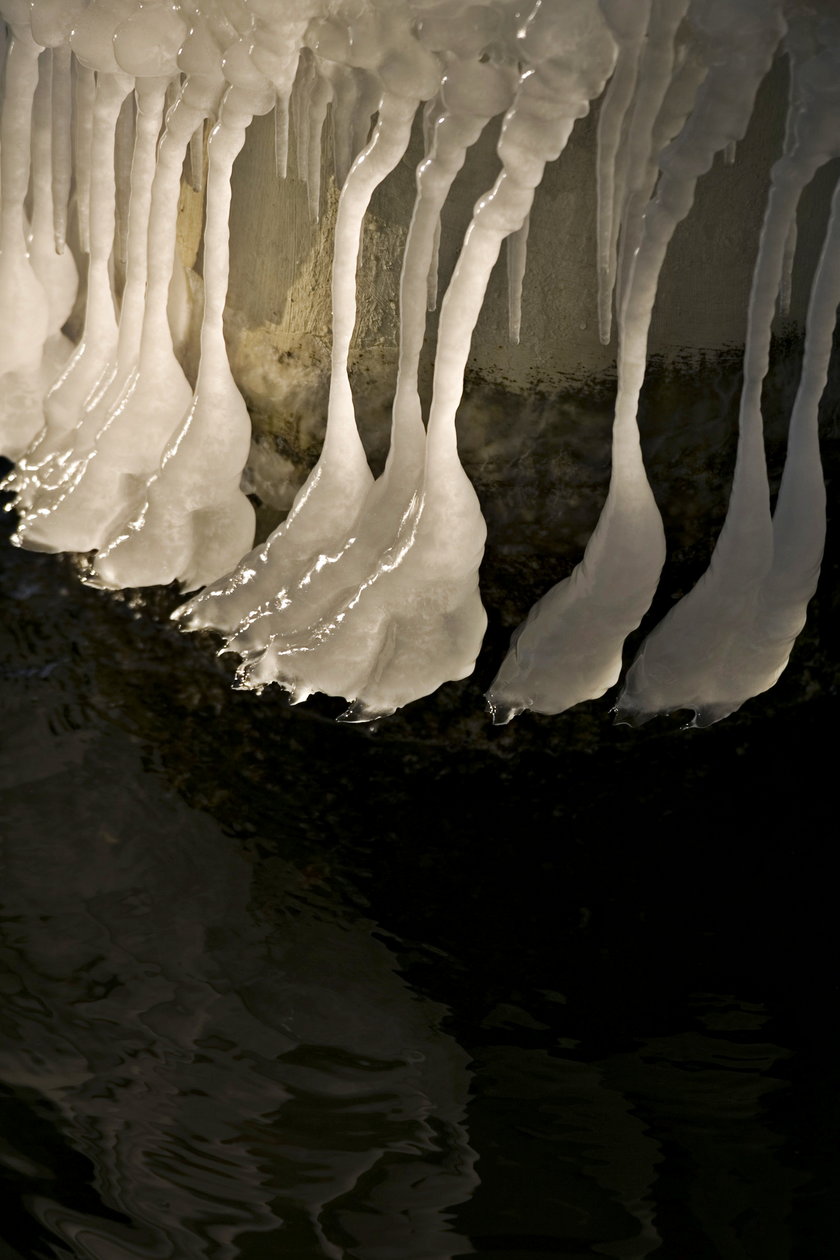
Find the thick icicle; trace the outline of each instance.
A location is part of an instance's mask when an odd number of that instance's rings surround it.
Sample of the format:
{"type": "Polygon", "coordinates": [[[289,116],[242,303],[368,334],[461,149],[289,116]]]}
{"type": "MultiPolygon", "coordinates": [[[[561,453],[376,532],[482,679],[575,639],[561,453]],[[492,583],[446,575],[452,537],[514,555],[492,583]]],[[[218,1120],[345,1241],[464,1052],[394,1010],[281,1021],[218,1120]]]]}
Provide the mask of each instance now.
{"type": "Polygon", "coordinates": [[[336,222],[333,261],[333,347],[326,434],[320,458],[298,494],[285,521],[231,573],[176,613],[190,630],[209,625],[230,635],[243,619],[269,601],[279,608],[320,556],[341,547],[373,481],[357,428],[347,367],[350,343],[356,320],[356,270],[363,220],[374,190],[401,159],[406,150],[420,94],[404,97],[386,89],[382,92],[378,120],[371,141],[355,161],[340,195],[336,222]]]}
{"type": "MultiPolygon", "coordinates": [[[[137,484],[138,474],[154,470],[136,466],[136,439],[131,427],[141,431],[146,442],[152,425],[153,408],[132,414],[146,302],[148,240],[151,201],[158,140],[167,85],[177,70],[176,52],[186,32],[182,21],[174,14],[141,10],[118,28],[114,37],[115,52],[124,71],[136,73],[137,120],[130,180],[126,275],[122,302],[114,374],[105,387],[90,397],[77,425],[67,433],[40,474],[40,485],[17,533],[23,545],[45,550],[89,551],[101,545],[120,510],[127,511],[126,497],[137,484]]],[[[164,252],[156,297],[160,303],[163,274],[169,275],[164,252]]],[[[158,387],[170,384],[162,373],[156,377],[158,387]]],[[[164,439],[160,439],[153,457],[155,465],[164,439]]],[[[180,382],[186,394],[189,390],[181,372],[180,382]]],[[[150,288],[150,311],[155,299],[150,288]]]]}
{"type": "Polygon", "coordinates": [[[801,381],[791,423],[784,492],[780,496],[775,518],[771,521],[761,414],[761,387],[768,368],[772,319],[783,268],[786,243],[802,191],[819,166],[840,152],[840,108],[837,91],[840,69],[837,56],[824,52],[801,66],[792,102],[795,115],[788,153],[775,165],[751,294],[740,418],[738,455],[729,510],[706,574],[649,635],[630,671],[617,707],[619,716],[637,724],[656,714],[681,708],[694,709],[694,725],[705,726],[733,712],[747,699],[772,686],[786,664],[795,637],[804,623],[806,606],[816,586],[824,535],[824,500],[817,435],[817,410],[826,374],[840,278],[836,255],[840,233],[839,192],[835,197],[832,218],[812,292],[801,381]]]}
{"type": "Polygon", "coordinates": [[[495,722],[504,723],[527,707],[545,713],[559,713],[582,701],[599,697],[619,679],[624,639],[640,623],[654,595],[666,552],[662,523],[643,466],[637,420],[638,401],[645,372],[648,332],[661,268],[672,233],[692,206],[697,179],[709,168],[715,154],[746,131],[759,83],[766,73],[784,29],[778,4],[768,7],[766,0],[754,0],[749,4],[703,11],[710,66],[690,115],[677,138],[659,157],[661,172],[656,197],[644,214],[642,239],[635,258],[619,320],[618,391],[613,429],[612,472],[607,500],[583,558],[571,575],[542,596],[513,636],[511,648],[487,696],[495,722]]]}
{"type": "Polygon", "coordinates": [[[201,333],[201,357],[192,405],[163,454],[159,471],[148,481],[141,510],[122,526],[94,560],[95,581],[111,587],[155,585],[178,581],[187,591],[205,585],[229,570],[253,543],[255,511],[240,487],[241,475],[250,447],[251,426],[247,410],[230,372],[223,330],[223,317],[229,278],[229,220],[232,166],[244,142],[246,129],[255,113],[268,113],[276,101],[273,86],[254,67],[244,40],[227,48],[222,66],[231,85],[224,98],[220,118],[208,140],[207,212],[204,236],[205,305],[201,333]]]}
{"type": "Polygon", "coordinates": [[[39,81],[35,96],[32,119],[31,166],[32,220],[27,241],[31,266],[46,294],[48,309],[46,336],[39,365],[6,374],[0,387],[0,430],[7,432],[12,425],[26,446],[39,434],[44,422],[44,396],[72,352],[72,343],[61,331],[73,307],[78,287],[78,272],[72,252],[57,253],[55,245],[52,196],[51,109],[51,60],[49,50],[41,54],[39,81]]]}
{"type": "MultiPolygon", "coordinates": [[[[455,422],[471,340],[491,272],[505,237],[522,227],[547,161],[555,159],[565,146],[574,124],[601,90],[614,62],[615,45],[598,13],[586,4],[558,19],[555,5],[537,8],[520,36],[524,52],[538,67],[522,75],[515,100],[506,116],[498,149],[504,167],[493,188],[478,203],[442,306],[423,481],[399,525],[397,534],[368,577],[330,618],[293,641],[271,644],[272,669],[306,691],[320,690],[352,701],[343,720],[363,722],[388,713],[472,671],[487,622],[476,582],[486,531],[476,495],[458,460],[455,422]],[[567,55],[586,37],[589,56],[582,62],[567,55]]],[[[260,661],[248,681],[259,684],[260,661]]]]}
{"type": "Polygon", "coordinates": [[[288,659],[283,653],[291,635],[307,634],[316,641],[325,637],[324,627],[341,616],[348,594],[364,588],[397,536],[421,484],[425,452],[425,435],[418,392],[418,369],[426,325],[425,298],[428,271],[441,209],[470,148],[490,119],[506,110],[515,84],[512,71],[474,62],[450,64],[445,75],[438,119],[431,136],[432,150],[417,168],[418,193],[406,243],[400,287],[400,351],[392,423],[391,446],[384,473],[371,488],[345,541],[326,559],[320,556],[284,605],[271,604],[248,617],[226,647],[244,656],[239,676],[241,684],[261,686],[270,681],[280,681],[299,700],[312,690],[307,681],[285,671],[288,659]]]}
{"type": "MultiPolygon", "coordinates": [[[[187,77],[177,101],[168,114],[166,130],[159,147],[148,218],[148,238],[144,243],[142,205],[135,217],[140,238],[134,237],[130,268],[132,283],[125,296],[120,340],[121,362],[110,386],[92,397],[78,431],[69,435],[58,456],[62,466],[51,476],[54,491],[44,504],[67,519],[74,536],[58,534],[60,545],[85,542],[84,550],[102,545],[110,536],[116,522],[134,513],[143,501],[145,484],[158,467],[164,448],[190,404],[192,390],[174,352],[167,307],[175,257],[177,213],[182,168],[189,139],[204,118],[215,114],[224,87],[219,50],[203,25],[196,24],[179,58],[187,77]],[[102,497],[89,514],[75,510],[73,501],[78,493],[85,500],[98,484],[102,497]],[[135,366],[130,362],[141,315],[140,352],[135,366]],[[148,266],[142,303],[144,279],[140,269],[148,266]]],[[[154,121],[143,104],[144,153],[152,160],[154,121]]],[[[45,521],[32,526],[34,531],[43,529],[47,540],[53,527],[45,521]]]]}
{"type": "Polygon", "coordinates": [[[0,355],[0,386],[3,398],[0,414],[0,451],[16,460],[41,427],[39,374],[44,344],[50,329],[49,299],[30,259],[27,248],[27,226],[24,205],[29,182],[33,103],[38,82],[38,61],[40,50],[24,23],[13,26],[7,52],[5,90],[0,131],[0,355]]]}
{"type": "Polygon", "coordinates": [[[106,36],[108,27],[112,36],[118,20],[112,13],[92,9],[84,11],[91,20],[87,26],[74,28],[73,43],[78,57],[86,58],[92,67],[99,59],[91,152],[90,213],[91,238],[84,328],[80,344],[49,391],[44,404],[45,426],[22,458],[9,480],[18,497],[18,507],[28,509],[56,452],[63,447],[66,437],[79,421],[90,398],[107,386],[116,368],[117,323],[110,274],[110,264],[115,224],[114,133],[122,105],[133,84],[132,79],[120,71],[106,36]]]}

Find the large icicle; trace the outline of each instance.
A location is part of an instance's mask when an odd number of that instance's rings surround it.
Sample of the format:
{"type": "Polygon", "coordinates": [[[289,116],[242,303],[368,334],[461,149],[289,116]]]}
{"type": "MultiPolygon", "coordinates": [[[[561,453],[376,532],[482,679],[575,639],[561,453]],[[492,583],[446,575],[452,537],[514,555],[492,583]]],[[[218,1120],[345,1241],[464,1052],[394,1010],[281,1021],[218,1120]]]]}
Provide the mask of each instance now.
{"type": "Polygon", "coordinates": [[[495,722],[504,723],[527,707],[543,713],[559,713],[584,700],[597,698],[619,679],[624,638],[639,625],[653,598],[666,552],[662,523],[644,470],[637,421],[638,401],[645,373],[648,332],[661,268],[672,233],[692,206],[697,180],[710,166],[715,154],[746,131],[758,86],[767,71],[784,29],[778,4],[768,6],[766,0],[753,0],[736,8],[717,6],[696,15],[706,42],[709,67],[693,109],[676,140],[660,156],[661,173],[656,196],[644,215],[642,241],[636,254],[619,320],[618,392],[613,430],[612,473],[607,501],[579,566],[538,601],[514,635],[508,654],[487,696],[495,722]]]}
{"type": "Polygon", "coordinates": [[[801,381],[794,408],[782,491],[772,523],[763,442],[760,389],[768,369],[772,319],[784,267],[786,243],[803,188],[822,164],[840,153],[840,57],[825,51],[797,68],[789,152],[775,165],[751,292],[741,405],[738,454],[729,508],[707,572],[647,638],[628,675],[617,709],[620,716],[637,724],[658,713],[684,708],[695,710],[693,725],[706,726],[734,711],[747,699],[772,686],[786,664],[795,637],[804,623],[806,606],[816,586],[825,529],[824,498],[817,433],[818,404],[826,376],[834,320],[839,299],[840,191],[835,196],[832,217],[811,296],[801,381]]]}
{"type": "MultiPolygon", "coordinates": [[[[38,85],[39,46],[32,38],[26,25],[14,26],[7,53],[5,93],[0,134],[0,372],[0,452],[16,460],[27,447],[43,425],[41,369],[45,342],[55,326],[47,291],[27,247],[28,228],[24,207],[30,175],[33,134],[33,105],[38,85]]],[[[43,228],[43,142],[49,142],[49,131],[44,135],[43,109],[39,109],[35,130],[38,229],[43,228]]],[[[40,93],[43,103],[44,85],[40,93]]]]}
{"type": "Polygon", "coordinates": [[[142,507],[133,519],[124,523],[95,559],[93,569],[97,582],[116,587],[164,584],[177,581],[191,591],[227,572],[253,543],[255,512],[239,485],[250,445],[250,417],[230,371],[223,330],[223,318],[229,278],[229,220],[232,166],[244,143],[246,128],[255,114],[269,113],[277,98],[272,84],[255,68],[250,57],[250,42],[243,38],[227,48],[222,67],[231,85],[225,95],[219,119],[208,140],[207,210],[204,237],[204,303],[199,370],[191,407],[166,448],[159,470],[148,482],[142,507]]]}
{"type": "Polygon", "coordinates": [[[133,87],[133,79],[122,72],[113,55],[112,38],[120,20],[119,15],[98,6],[84,11],[73,31],[70,42],[78,59],[97,73],[91,146],[90,213],[91,234],[85,319],[81,342],[44,400],[45,426],[21,459],[10,480],[21,508],[28,508],[57,451],[81,417],[90,398],[107,385],[116,370],[117,323],[110,273],[115,224],[114,134],[123,102],[133,87]]]}
{"type": "MultiPolygon", "coordinates": [[[[332,280],[333,302],[333,346],[326,432],[321,456],[297,496],[286,519],[264,544],[243,559],[235,570],[179,612],[190,629],[209,625],[229,634],[248,616],[264,606],[280,607],[320,557],[341,548],[373,482],[358,432],[347,367],[350,343],[356,320],[356,271],[362,224],[373,192],[401,159],[408,145],[412,123],[421,95],[437,84],[437,66],[421,57],[421,74],[407,80],[405,75],[395,80],[394,89],[382,84],[378,120],[370,141],[354,163],[340,196],[335,231],[332,280]]],[[[363,28],[357,32],[355,54],[346,46],[345,55],[356,55],[368,70],[375,69],[377,58],[385,60],[389,45],[376,41],[375,33],[363,28]]],[[[310,36],[319,54],[335,55],[337,32],[320,27],[310,36]]]]}
{"type": "MultiPolygon", "coordinates": [[[[186,32],[182,22],[169,10],[169,16],[143,9],[116,31],[115,50],[123,69],[137,74],[136,136],[131,169],[127,243],[126,280],[121,307],[115,373],[108,386],[89,403],[76,427],[67,434],[64,444],[55,451],[50,467],[41,469],[40,485],[17,531],[22,545],[43,550],[90,551],[102,545],[120,510],[125,511],[126,481],[131,485],[132,465],[125,458],[132,448],[123,414],[126,402],[134,394],[146,302],[149,219],[158,142],[167,87],[177,69],[176,54],[186,32]]],[[[145,428],[146,415],[135,421],[145,428]]]]}
{"type": "Polygon", "coordinates": [[[514,103],[506,115],[498,148],[504,168],[492,189],[479,201],[442,306],[423,480],[391,543],[372,572],[331,616],[295,639],[271,644],[272,676],[280,674],[305,690],[343,696],[352,702],[344,720],[365,721],[387,713],[472,671],[487,621],[478,591],[477,573],[483,552],[485,527],[476,495],[458,460],[455,421],[472,334],[503,239],[523,226],[547,161],[555,159],[564,148],[576,119],[584,115],[612,69],[616,46],[598,13],[589,5],[544,5],[537,8],[519,36],[523,52],[537,67],[522,74],[514,103]],[[586,45],[587,58],[571,54],[586,45]]]}
{"type": "Polygon", "coordinates": [[[418,366],[425,334],[427,278],[441,209],[470,148],[490,119],[504,112],[510,101],[515,79],[511,70],[475,62],[451,62],[444,75],[439,114],[431,135],[431,151],[417,168],[417,195],[405,249],[400,289],[400,350],[389,454],[384,473],[372,487],[348,536],[334,553],[318,559],[284,604],[273,603],[249,616],[227,646],[244,657],[239,677],[242,684],[260,686],[269,681],[280,681],[299,700],[310,690],[293,675],[286,674],[281,645],[290,635],[329,621],[341,612],[347,595],[364,585],[395,538],[419,488],[424,467],[425,435],[418,392],[418,366]]]}

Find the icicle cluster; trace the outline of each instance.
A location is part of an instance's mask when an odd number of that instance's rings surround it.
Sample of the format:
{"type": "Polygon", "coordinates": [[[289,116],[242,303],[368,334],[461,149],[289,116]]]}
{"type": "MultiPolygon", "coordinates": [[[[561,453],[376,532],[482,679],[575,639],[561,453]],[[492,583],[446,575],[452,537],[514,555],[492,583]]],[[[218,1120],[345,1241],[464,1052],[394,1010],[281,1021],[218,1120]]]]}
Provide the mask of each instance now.
{"type": "Polygon", "coordinates": [[[541,598],[518,631],[487,697],[497,722],[528,708],[552,714],[601,695],[619,679],[623,644],[650,607],[665,556],[665,537],[641,456],[637,415],[658,280],[669,243],[717,154],[729,161],[749,122],[759,86],[776,55],[788,56],[791,88],[784,151],[774,167],[750,301],[737,464],[729,511],[707,574],[647,638],[626,679],[617,710],[631,720],[687,707],[705,725],[772,685],[785,665],[819,572],[826,515],[816,427],[840,291],[840,192],[835,200],[811,294],[804,358],[781,493],[771,517],[760,405],[774,310],[788,302],[799,196],[818,168],[840,152],[840,24],[827,5],[774,0],[273,0],[0,0],[5,39],[0,164],[0,445],[16,466],[5,482],[20,518],[15,541],[30,549],[92,553],[89,581],[114,588],[177,582],[194,597],[174,614],[185,629],[213,628],[239,658],[238,684],[255,689],[276,681],[298,702],[317,690],[349,700],[345,720],[369,721],[472,672],[487,622],[477,586],[486,530],[476,496],[458,458],[455,423],[470,345],[492,269],[506,240],[511,339],[519,340],[529,216],[546,164],[560,157],[574,126],[599,96],[597,265],[601,338],[618,332],[618,379],[609,492],[599,522],[575,571],[541,598]],[[254,512],[239,483],[249,450],[250,419],[230,371],[223,334],[232,167],[252,117],[274,111],[278,173],[284,178],[291,151],[318,215],[324,124],[331,110],[339,201],[334,243],[332,360],[326,432],[321,455],[282,525],[254,550],[254,512]],[[348,373],[361,230],[372,195],[403,158],[419,110],[426,140],[400,281],[400,341],[388,463],[375,481],[358,433],[348,373]],[[436,300],[440,216],[453,182],[486,125],[500,119],[498,177],[477,203],[441,305],[431,405],[424,418],[417,387],[428,305],[436,300]],[[204,294],[198,377],[192,389],[176,356],[171,329],[178,194],[187,153],[196,184],[205,177],[204,294]],[[77,299],[78,264],[86,255],[84,326],[75,347],[61,332],[77,299]]]}

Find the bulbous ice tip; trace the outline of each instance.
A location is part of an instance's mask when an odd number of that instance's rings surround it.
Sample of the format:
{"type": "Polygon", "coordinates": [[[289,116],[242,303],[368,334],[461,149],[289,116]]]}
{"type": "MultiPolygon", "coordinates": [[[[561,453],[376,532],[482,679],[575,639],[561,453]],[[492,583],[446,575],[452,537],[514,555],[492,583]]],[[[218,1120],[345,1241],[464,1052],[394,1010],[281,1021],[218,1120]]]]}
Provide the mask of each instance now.
{"type": "Polygon", "coordinates": [[[394,707],[372,707],[362,700],[358,699],[350,704],[347,709],[340,714],[336,720],[341,723],[348,724],[361,724],[374,722],[378,719],[389,716],[396,711],[394,707]]]}
{"type": "Polygon", "coordinates": [[[505,699],[491,689],[485,696],[488,711],[493,725],[498,726],[506,725],[516,717],[530,707],[529,701],[516,701],[505,699]]]}

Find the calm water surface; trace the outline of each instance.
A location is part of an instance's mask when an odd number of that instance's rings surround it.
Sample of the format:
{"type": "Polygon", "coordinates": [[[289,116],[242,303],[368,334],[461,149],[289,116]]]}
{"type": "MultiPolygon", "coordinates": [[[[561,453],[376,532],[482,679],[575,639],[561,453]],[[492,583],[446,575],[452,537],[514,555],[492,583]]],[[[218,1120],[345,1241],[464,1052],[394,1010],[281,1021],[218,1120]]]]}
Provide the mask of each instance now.
{"type": "Polygon", "coordinates": [[[838,1253],[836,892],[830,876],[837,821],[821,749],[837,728],[834,696],[796,703],[801,673],[773,703],[710,733],[616,731],[605,716],[538,722],[489,735],[467,716],[479,706],[479,684],[425,704],[375,734],[334,726],[329,708],[290,711],[279,697],[236,694],[206,645],[179,638],[161,618],[78,584],[67,561],[18,553],[4,544],[0,665],[2,671],[0,1011],[0,1260],[273,1257],[438,1260],[451,1257],[818,1260],[838,1253]]]}

